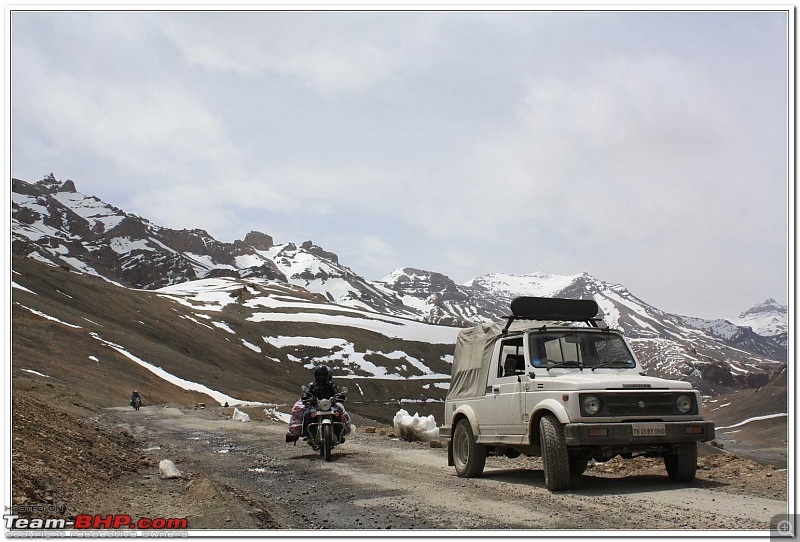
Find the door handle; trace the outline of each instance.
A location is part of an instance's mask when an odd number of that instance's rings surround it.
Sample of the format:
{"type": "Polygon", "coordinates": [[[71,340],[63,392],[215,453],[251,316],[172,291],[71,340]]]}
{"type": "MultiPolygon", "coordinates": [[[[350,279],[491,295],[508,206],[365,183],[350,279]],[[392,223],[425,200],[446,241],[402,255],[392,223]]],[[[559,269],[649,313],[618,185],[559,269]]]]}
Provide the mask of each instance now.
{"type": "Polygon", "coordinates": [[[500,392],[500,388],[496,386],[493,386],[492,388],[492,392],[494,393],[498,393],[500,392]]]}

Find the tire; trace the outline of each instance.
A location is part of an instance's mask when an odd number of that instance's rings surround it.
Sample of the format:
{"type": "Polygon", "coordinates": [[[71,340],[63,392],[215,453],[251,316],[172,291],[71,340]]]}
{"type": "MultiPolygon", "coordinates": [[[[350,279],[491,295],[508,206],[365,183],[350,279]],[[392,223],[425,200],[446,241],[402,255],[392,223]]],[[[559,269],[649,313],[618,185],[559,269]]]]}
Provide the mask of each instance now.
{"type": "Polygon", "coordinates": [[[586,457],[575,456],[569,455],[569,470],[571,477],[575,477],[580,476],[584,473],[588,465],[588,458],[586,457]]]}
{"type": "Polygon", "coordinates": [[[457,424],[453,433],[453,438],[452,442],[454,466],[459,477],[468,478],[477,477],[481,475],[484,469],[486,460],[487,452],[486,446],[476,443],[469,421],[465,419],[461,419],[457,424]]]}
{"type": "Polygon", "coordinates": [[[331,460],[331,453],[333,444],[332,440],[333,440],[331,429],[332,431],[331,425],[327,424],[322,426],[322,446],[321,450],[325,461],[330,462],[331,460]]]}
{"type": "Polygon", "coordinates": [[[558,491],[568,488],[570,480],[570,463],[563,432],[563,427],[553,415],[546,415],[541,418],[539,423],[542,457],[544,468],[545,484],[549,491],[558,491]]]}
{"type": "Polygon", "coordinates": [[[673,482],[689,482],[695,479],[697,464],[697,446],[696,442],[680,443],[675,451],[664,456],[664,462],[669,478],[673,482]]]}

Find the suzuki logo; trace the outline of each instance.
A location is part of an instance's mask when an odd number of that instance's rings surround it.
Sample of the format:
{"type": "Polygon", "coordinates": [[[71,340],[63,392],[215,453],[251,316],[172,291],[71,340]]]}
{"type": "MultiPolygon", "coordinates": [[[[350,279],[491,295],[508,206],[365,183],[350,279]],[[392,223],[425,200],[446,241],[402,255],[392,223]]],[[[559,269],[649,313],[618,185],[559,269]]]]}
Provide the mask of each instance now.
{"type": "Polygon", "coordinates": [[[646,403],[643,401],[641,400],[637,402],[637,406],[641,409],[643,409],[646,407],[646,403]]]}

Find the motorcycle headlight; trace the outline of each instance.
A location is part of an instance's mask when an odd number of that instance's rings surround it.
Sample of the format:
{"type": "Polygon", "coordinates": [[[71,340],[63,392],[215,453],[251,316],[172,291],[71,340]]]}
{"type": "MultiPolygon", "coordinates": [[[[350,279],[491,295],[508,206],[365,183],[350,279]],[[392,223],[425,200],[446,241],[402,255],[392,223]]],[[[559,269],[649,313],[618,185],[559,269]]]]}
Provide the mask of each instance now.
{"type": "Polygon", "coordinates": [[[583,408],[584,412],[588,415],[596,415],[600,410],[602,405],[601,401],[599,397],[595,395],[588,395],[583,398],[582,403],[583,408]]]}
{"type": "Polygon", "coordinates": [[[693,403],[692,398],[688,395],[679,395],[676,399],[676,406],[679,412],[683,414],[689,413],[693,407],[693,403]]]}
{"type": "Polygon", "coordinates": [[[325,411],[330,410],[331,406],[331,402],[330,399],[320,399],[318,405],[320,410],[324,410],[325,411]]]}

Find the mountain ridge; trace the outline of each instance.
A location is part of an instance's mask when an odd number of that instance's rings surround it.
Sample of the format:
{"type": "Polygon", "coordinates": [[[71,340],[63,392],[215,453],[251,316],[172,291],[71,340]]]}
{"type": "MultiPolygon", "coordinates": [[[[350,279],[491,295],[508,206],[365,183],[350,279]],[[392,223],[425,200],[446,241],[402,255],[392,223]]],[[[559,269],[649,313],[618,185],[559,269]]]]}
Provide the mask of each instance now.
{"type": "MultiPolygon", "coordinates": [[[[271,236],[256,230],[231,243],[217,241],[203,229],[175,230],[163,227],[77,191],[74,181],[58,182],[52,174],[34,185],[15,178],[12,183],[12,252],[53,265],[81,271],[121,286],[152,290],[212,278],[257,279],[300,288],[337,307],[346,307],[443,326],[462,327],[506,317],[511,299],[520,295],[595,299],[609,325],[623,329],[640,357],[646,360],[658,375],[688,380],[712,394],[731,388],[756,386],[778,371],[787,354],[779,338],[761,336],[748,326],[739,326],[725,319],[709,320],[666,313],[633,295],[623,285],[604,282],[584,272],[573,275],[557,275],[541,272],[518,275],[491,273],[459,285],[442,273],[407,267],[397,269],[379,281],[369,281],[339,261],[338,255],[311,242],[276,244],[271,236]]],[[[754,321],[750,310],[743,312],[754,321]]]]}

